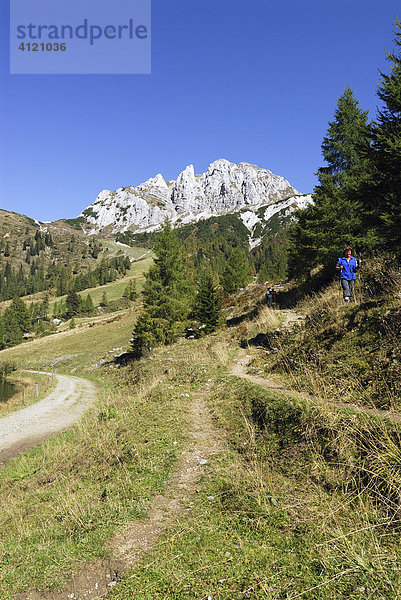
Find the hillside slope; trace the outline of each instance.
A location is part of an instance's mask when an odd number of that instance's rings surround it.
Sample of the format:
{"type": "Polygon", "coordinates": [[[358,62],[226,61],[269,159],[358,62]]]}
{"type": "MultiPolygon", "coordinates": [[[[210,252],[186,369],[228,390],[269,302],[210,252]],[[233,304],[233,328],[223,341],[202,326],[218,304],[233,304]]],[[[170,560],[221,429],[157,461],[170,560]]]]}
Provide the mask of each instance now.
{"type": "MultiPolygon", "coordinates": [[[[216,597],[223,600],[308,597],[313,600],[377,597],[392,600],[401,594],[398,510],[401,502],[399,465],[401,431],[399,424],[377,415],[330,402],[327,395],[317,402],[297,394],[291,370],[273,375],[282,387],[275,391],[230,374],[230,366],[237,355],[239,342],[264,333],[272,348],[247,348],[259,362],[254,368],[263,378],[263,363],[270,373],[277,371],[280,339],[284,339],[290,353],[302,335],[312,336],[308,314],[305,327],[290,325],[280,333],[280,322],[285,323],[285,311],[267,309],[262,302],[262,287],[240,291],[233,311],[238,324],[198,340],[183,340],[169,347],[156,349],[148,356],[125,367],[116,368],[109,351],[126,341],[136,315],[128,313],[119,321],[51,338],[41,351],[28,352],[28,346],[7,350],[5,355],[29,365],[43,367],[55,355],[60,357],[59,368],[67,372],[75,368],[101,382],[104,391],[100,401],[78,428],[15,460],[0,472],[2,528],[9,533],[0,546],[0,552],[6,575],[0,584],[0,598],[62,598],[54,591],[34,592],[32,588],[47,590],[63,587],[74,572],[81,583],[88,573],[104,573],[106,564],[119,565],[110,597],[117,600],[216,597]],[[200,475],[189,488],[175,488],[174,469],[197,440],[191,427],[192,410],[208,419],[198,404],[201,395],[212,418],[208,431],[211,441],[191,466],[200,475]],[[129,532],[147,531],[153,511],[165,507],[153,523],[158,533],[148,543],[138,547],[129,532]],[[285,393],[289,386],[295,393],[285,393]]],[[[322,308],[346,322],[358,305],[344,308],[330,290],[307,305],[296,307],[305,313],[322,308]]],[[[396,308],[399,298],[385,292],[374,300],[376,308],[396,308]]],[[[337,367],[345,367],[345,356],[337,359],[337,367]]],[[[328,320],[314,321],[324,328],[328,320]]]]}
{"type": "Polygon", "coordinates": [[[338,280],[323,291],[302,301],[299,308],[305,315],[304,327],[298,331],[287,331],[273,337],[270,345],[275,347],[275,353],[268,348],[269,359],[266,363],[265,357],[260,358],[268,372],[290,374],[297,387],[326,398],[335,397],[373,407],[401,410],[401,276],[397,261],[391,256],[383,256],[378,259],[367,261],[355,286],[355,301],[348,306],[344,306],[338,280]]]}

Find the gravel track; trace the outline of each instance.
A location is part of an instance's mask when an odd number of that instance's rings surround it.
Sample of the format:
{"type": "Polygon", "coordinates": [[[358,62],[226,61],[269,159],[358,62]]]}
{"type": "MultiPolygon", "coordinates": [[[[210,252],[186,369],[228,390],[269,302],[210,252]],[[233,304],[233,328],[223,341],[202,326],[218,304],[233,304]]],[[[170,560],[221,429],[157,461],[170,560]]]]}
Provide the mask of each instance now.
{"type": "Polygon", "coordinates": [[[0,466],[4,465],[8,460],[29,449],[53,435],[72,426],[88,408],[96,398],[96,388],[94,384],[87,380],[73,376],[57,375],[57,384],[55,389],[44,399],[21,410],[12,413],[0,419],[0,466]]]}

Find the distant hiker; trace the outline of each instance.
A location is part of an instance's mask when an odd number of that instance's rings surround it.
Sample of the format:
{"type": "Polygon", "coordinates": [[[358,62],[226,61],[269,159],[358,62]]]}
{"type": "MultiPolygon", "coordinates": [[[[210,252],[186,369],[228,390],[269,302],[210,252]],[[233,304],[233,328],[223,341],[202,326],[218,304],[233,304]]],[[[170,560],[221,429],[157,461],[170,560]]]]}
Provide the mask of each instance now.
{"type": "Polygon", "coordinates": [[[344,301],[349,304],[351,298],[356,278],[356,272],[360,267],[361,261],[352,256],[352,249],[350,246],[346,246],[344,250],[344,256],[338,259],[336,268],[339,272],[340,284],[342,285],[344,301]]]}
{"type": "Polygon", "coordinates": [[[272,288],[269,287],[266,292],[266,299],[268,307],[270,308],[272,307],[273,297],[273,292],[272,288]]]}
{"type": "Polygon", "coordinates": [[[273,301],[275,297],[276,292],[275,292],[274,288],[268,288],[266,292],[266,298],[268,307],[271,308],[272,306],[273,301]]]}

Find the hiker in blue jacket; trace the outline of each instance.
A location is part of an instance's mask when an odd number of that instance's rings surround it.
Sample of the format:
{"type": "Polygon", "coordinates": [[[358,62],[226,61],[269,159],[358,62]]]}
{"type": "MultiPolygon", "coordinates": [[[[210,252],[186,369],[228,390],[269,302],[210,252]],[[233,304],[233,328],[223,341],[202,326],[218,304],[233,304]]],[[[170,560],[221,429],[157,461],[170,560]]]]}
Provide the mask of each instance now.
{"type": "Polygon", "coordinates": [[[266,297],[267,305],[270,309],[272,307],[274,290],[273,289],[269,287],[266,292],[266,297]]]}
{"type": "Polygon", "coordinates": [[[340,281],[343,291],[343,295],[345,303],[349,303],[352,296],[352,293],[356,278],[356,272],[360,267],[361,261],[352,256],[352,249],[350,246],[346,246],[344,250],[344,256],[338,259],[336,268],[339,272],[340,281]]]}

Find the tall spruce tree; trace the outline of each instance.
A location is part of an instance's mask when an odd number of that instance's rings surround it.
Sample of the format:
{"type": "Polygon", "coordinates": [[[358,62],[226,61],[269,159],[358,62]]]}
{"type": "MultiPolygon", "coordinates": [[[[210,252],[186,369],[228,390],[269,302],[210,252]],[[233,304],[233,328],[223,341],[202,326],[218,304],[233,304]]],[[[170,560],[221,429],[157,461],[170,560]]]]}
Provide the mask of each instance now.
{"type": "Polygon", "coordinates": [[[223,273],[221,279],[222,286],[227,293],[232,293],[242,287],[245,287],[249,282],[251,278],[250,267],[245,251],[239,248],[234,248],[228,259],[223,273]]]}
{"type": "Polygon", "coordinates": [[[391,71],[387,74],[381,73],[381,81],[378,88],[378,97],[383,103],[383,108],[379,110],[377,120],[373,125],[373,148],[372,152],[373,172],[368,192],[370,197],[371,213],[378,231],[383,237],[384,245],[399,252],[401,251],[401,22],[397,19],[395,37],[396,51],[387,53],[391,71]]]}
{"type": "Polygon", "coordinates": [[[156,240],[153,248],[156,258],[154,263],[147,273],[143,291],[143,298],[144,308],[139,317],[133,333],[132,348],[138,356],[158,344],[171,344],[185,328],[193,296],[193,289],[189,272],[183,253],[182,247],[175,232],[167,220],[156,240]]]}
{"type": "Polygon", "coordinates": [[[90,294],[87,294],[86,298],[85,299],[82,304],[83,305],[82,307],[84,311],[85,312],[90,315],[92,315],[95,311],[93,301],[90,294]]]}
{"type": "Polygon", "coordinates": [[[319,182],[314,191],[314,204],[297,213],[298,220],[293,228],[289,260],[290,275],[298,278],[310,274],[311,269],[322,263],[328,271],[333,268],[333,263],[347,243],[360,248],[370,245],[370,235],[365,226],[365,216],[368,210],[361,193],[361,186],[368,176],[370,140],[370,127],[367,121],[367,112],[360,109],[351,89],[347,87],[344,93],[338,100],[334,121],[330,122],[327,134],[322,141],[322,153],[327,165],[319,169],[317,173],[319,182]]]}
{"type": "Polygon", "coordinates": [[[7,310],[12,311],[15,316],[18,326],[22,333],[26,333],[30,330],[31,322],[29,312],[24,302],[21,298],[16,296],[13,299],[10,305],[7,310]]]}
{"type": "Polygon", "coordinates": [[[50,302],[48,294],[46,294],[40,306],[40,315],[42,319],[47,320],[50,307],[50,302]]]}
{"type": "Polygon", "coordinates": [[[215,330],[221,319],[221,299],[217,285],[212,275],[208,275],[201,280],[198,288],[198,292],[195,300],[193,312],[194,316],[204,327],[204,332],[209,333],[215,330]]]}
{"type": "Polygon", "coordinates": [[[75,290],[70,290],[67,295],[66,300],[66,317],[69,318],[79,314],[81,306],[81,299],[78,295],[75,290]]]}
{"type": "Polygon", "coordinates": [[[5,310],[2,316],[3,326],[3,336],[1,344],[3,348],[13,346],[21,343],[23,338],[23,332],[19,324],[16,314],[13,309],[9,305],[5,310]]]}
{"type": "Polygon", "coordinates": [[[130,301],[134,301],[137,297],[138,295],[136,289],[136,284],[135,280],[130,280],[124,291],[123,296],[125,298],[130,301]]]}

